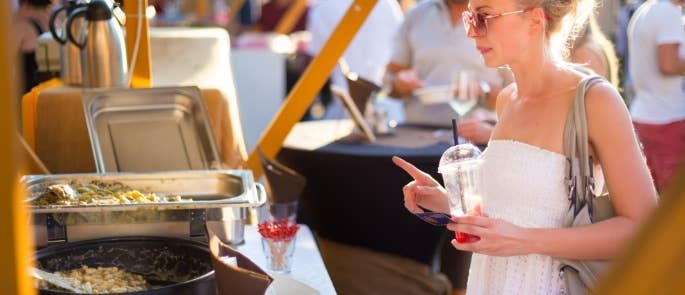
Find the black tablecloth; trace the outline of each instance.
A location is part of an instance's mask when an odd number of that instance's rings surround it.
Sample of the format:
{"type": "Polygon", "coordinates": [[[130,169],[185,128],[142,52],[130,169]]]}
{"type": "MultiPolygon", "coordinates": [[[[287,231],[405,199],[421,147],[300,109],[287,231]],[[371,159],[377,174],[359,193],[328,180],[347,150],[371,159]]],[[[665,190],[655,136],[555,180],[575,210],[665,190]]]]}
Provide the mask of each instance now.
{"type": "MultiPolygon", "coordinates": [[[[343,243],[360,246],[413,259],[430,265],[439,246],[439,239],[446,229],[433,226],[420,220],[405,209],[403,203],[402,187],[412,180],[404,171],[394,165],[391,160],[392,155],[400,156],[441,181],[437,168],[439,159],[443,151],[449,147],[449,140],[441,140],[429,136],[417,137],[417,133],[434,134],[433,130],[423,130],[416,127],[401,126],[397,128],[395,136],[399,138],[406,137],[408,141],[426,139],[427,145],[420,147],[403,147],[336,140],[316,148],[305,148],[305,140],[297,141],[298,133],[309,132],[306,137],[317,136],[311,134],[311,129],[303,131],[302,126],[317,124],[326,124],[321,122],[304,122],[296,126],[277,158],[281,162],[299,172],[307,178],[307,185],[300,199],[300,210],[297,221],[307,224],[321,236],[343,243]]],[[[329,136],[331,132],[320,132],[321,136],[329,136]]]]}

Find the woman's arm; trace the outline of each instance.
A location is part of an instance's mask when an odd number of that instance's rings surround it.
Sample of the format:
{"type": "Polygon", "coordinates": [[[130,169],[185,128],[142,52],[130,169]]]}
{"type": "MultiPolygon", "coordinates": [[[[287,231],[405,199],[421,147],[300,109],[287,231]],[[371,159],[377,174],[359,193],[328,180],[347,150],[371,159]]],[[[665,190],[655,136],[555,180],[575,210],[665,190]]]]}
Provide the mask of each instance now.
{"type": "Polygon", "coordinates": [[[28,51],[32,51],[35,50],[35,44],[30,44],[31,37],[37,38],[35,30],[27,21],[20,19],[15,19],[12,26],[14,38],[15,42],[13,43],[11,48],[13,53],[18,54],[28,51]]]}
{"type": "Polygon", "coordinates": [[[660,71],[663,75],[681,75],[685,70],[685,59],[680,58],[679,52],[681,44],[677,43],[672,44],[662,44],[658,45],[657,50],[657,59],[658,67],[660,71]]]}
{"type": "Polygon", "coordinates": [[[421,81],[417,78],[415,74],[408,65],[404,65],[390,61],[386,68],[386,73],[384,78],[384,82],[390,89],[389,96],[398,98],[407,96],[413,93],[413,91],[423,86],[421,81]]]}
{"type": "Polygon", "coordinates": [[[556,257],[578,259],[609,259],[616,255],[634,235],[638,227],[657,205],[657,195],[647,168],[646,163],[640,151],[627,110],[613,87],[605,82],[590,89],[586,96],[586,104],[590,142],[603,168],[604,174],[617,216],[602,222],[583,227],[548,229],[522,228],[501,220],[479,216],[454,218],[460,224],[447,226],[451,229],[481,236],[481,241],[468,244],[453,243],[458,249],[500,256],[506,256],[536,253],[556,257]]]}
{"type": "Polygon", "coordinates": [[[586,95],[586,104],[589,140],[601,165],[617,217],[586,227],[557,230],[532,230],[531,238],[540,253],[558,257],[586,259],[597,258],[611,258],[632,238],[637,228],[642,222],[657,206],[657,195],[644,158],[640,150],[629,114],[619,95],[610,84],[603,83],[591,88],[586,95]]]}

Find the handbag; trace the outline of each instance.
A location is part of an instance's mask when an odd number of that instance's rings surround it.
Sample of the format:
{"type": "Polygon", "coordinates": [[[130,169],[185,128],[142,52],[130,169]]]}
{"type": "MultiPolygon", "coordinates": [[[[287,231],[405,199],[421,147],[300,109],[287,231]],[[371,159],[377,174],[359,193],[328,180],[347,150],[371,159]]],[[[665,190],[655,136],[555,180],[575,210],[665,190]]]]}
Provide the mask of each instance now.
{"type": "MultiPolygon", "coordinates": [[[[616,216],[609,195],[605,192],[599,195],[595,195],[595,179],[593,173],[593,161],[589,154],[587,122],[585,106],[585,92],[594,84],[603,80],[597,76],[592,76],[582,80],[576,90],[567,119],[564,134],[564,151],[569,161],[567,183],[569,187],[569,193],[570,207],[564,219],[565,227],[578,227],[588,225],[616,216]]],[[[565,286],[565,294],[575,295],[588,293],[597,280],[599,275],[604,271],[609,264],[609,260],[585,260],[559,259],[561,263],[559,269],[562,280],[565,286]]]]}

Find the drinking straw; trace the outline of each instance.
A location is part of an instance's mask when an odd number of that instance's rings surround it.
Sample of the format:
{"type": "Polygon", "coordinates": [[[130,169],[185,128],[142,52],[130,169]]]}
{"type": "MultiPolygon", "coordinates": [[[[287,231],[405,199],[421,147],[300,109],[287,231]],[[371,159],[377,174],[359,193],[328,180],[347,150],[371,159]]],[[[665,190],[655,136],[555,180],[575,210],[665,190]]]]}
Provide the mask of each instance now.
{"type": "Polygon", "coordinates": [[[456,119],[452,119],[452,128],[454,143],[454,145],[458,145],[459,144],[458,133],[457,125],[457,121],[456,119]]]}

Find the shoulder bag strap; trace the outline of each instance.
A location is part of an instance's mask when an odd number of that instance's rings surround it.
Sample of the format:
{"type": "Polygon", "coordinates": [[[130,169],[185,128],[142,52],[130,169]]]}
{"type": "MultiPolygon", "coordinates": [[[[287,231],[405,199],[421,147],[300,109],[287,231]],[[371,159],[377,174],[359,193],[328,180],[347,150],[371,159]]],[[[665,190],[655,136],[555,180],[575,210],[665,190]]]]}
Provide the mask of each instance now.
{"type": "Polygon", "coordinates": [[[567,183],[569,187],[569,198],[576,214],[577,214],[586,203],[591,204],[588,200],[594,184],[594,179],[592,173],[592,160],[589,156],[589,145],[585,104],[585,93],[593,84],[603,81],[603,77],[595,76],[582,79],[577,88],[567,117],[564,133],[564,151],[569,162],[567,177],[567,183]]]}

